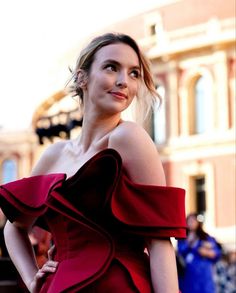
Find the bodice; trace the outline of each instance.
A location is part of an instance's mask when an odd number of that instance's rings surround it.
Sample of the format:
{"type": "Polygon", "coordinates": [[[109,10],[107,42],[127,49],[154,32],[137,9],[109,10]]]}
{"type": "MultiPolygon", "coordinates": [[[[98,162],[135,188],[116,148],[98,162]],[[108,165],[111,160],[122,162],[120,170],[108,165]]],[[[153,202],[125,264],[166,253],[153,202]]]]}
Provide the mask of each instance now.
{"type": "Polygon", "coordinates": [[[0,187],[0,204],[9,221],[20,220],[21,216],[29,215],[37,218],[36,224],[51,231],[56,247],[55,259],[60,262],[56,273],[48,278],[41,292],[53,293],[62,292],[76,285],[78,290],[89,284],[106,272],[113,259],[117,259],[129,271],[134,283],[140,291],[145,293],[150,292],[150,275],[147,256],[144,252],[144,245],[146,237],[157,238],[169,237],[184,238],[186,230],[184,199],[184,190],[180,188],[148,185],[134,183],[128,177],[123,167],[120,155],[114,149],[105,149],[94,156],[87,162],[71,178],[66,178],[66,174],[52,174],[30,177],[6,184],[0,187]]]}

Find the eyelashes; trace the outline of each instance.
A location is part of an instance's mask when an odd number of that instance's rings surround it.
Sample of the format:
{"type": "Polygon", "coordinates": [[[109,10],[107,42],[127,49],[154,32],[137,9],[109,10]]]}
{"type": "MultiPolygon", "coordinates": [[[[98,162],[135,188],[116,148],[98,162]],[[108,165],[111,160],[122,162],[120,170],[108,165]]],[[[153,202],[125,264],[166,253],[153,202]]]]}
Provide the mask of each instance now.
{"type": "Polygon", "coordinates": [[[139,71],[138,70],[134,70],[130,73],[136,78],[140,78],[141,75],[139,71]]]}
{"type": "MultiPolygon", "coordinates": [[[[109,63],[105,65],[104,68],[105,69],[112,72],[117,72],[119,70],[119,66],[115,64],[109,63]]],[[[134,69],[130,71],[129,74],[132,78],[136,78],[136,79],[140,78],[141,75],[139,70],[138,69],[134,69]]]]}
{"type": "Polygon", "coordinates": [[[104,66],[104,70],[105,69],[112,71],[117,71],[116,66],[113,64],[107,64],[104,66]]]}

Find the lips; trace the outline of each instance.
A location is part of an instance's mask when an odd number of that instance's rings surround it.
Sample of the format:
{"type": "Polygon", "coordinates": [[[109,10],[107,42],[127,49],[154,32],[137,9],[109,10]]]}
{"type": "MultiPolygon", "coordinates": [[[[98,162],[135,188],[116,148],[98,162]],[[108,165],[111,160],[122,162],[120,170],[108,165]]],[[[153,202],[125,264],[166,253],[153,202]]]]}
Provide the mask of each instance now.
{"type": "Polygon", "coordinates": [[[122,99],[127,99],[127,95],[123,94],[125,93],[117,92],[111,92],[109,93],[115,97],[115,98],[122,99]]]}

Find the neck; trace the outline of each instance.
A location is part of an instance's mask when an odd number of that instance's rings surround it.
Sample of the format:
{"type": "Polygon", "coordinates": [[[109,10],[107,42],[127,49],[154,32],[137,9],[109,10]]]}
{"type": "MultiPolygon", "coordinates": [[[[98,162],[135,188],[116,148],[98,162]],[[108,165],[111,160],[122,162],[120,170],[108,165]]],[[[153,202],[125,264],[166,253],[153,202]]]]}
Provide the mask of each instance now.
{"type": "Polygon", "coordinates": [[[90,151],[98,150],[107,147],[109,135],[113,129],[115,129],[118,124],[119,124],[120,120],[120,114],[118,115],[119,114],[111,116],[105,117],[91,117],[91,115],[84,115],[83,120],[83,124],[81,134],[77,141],[77,145],[79,145],[82,152],[84,153],[90,151]]]}

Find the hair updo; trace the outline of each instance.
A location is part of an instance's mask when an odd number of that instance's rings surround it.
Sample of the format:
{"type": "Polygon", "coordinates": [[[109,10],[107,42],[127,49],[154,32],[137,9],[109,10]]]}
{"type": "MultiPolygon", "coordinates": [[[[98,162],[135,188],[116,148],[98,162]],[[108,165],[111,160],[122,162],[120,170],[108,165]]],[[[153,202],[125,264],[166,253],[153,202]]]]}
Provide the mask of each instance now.
{"type": "Polygon", "coordinates": [[[78,58],[74,69],[70,70],[72,75],[68,82],[69,86],[69,91],[74,97],[78,96],[81,102],[83,102],[83,90],[80,86],[78,79],[78,74],[79,70],[83,70],[89,77],[90,70],[94,60],[96,52],[100,50],[103,47],[113,44],[122,43],[127,45],[131,47],[136,53],[138,57],[141,69],[141,73],[142,85],[137,95],[137,99],[138,115],[142,117],[141,120],[145,120],[146,117],[153,106],[156,100],[161,100],[156,90],[151,71],[150,67],[150,63],[141,51],[135,40],[129,36],[125,34],[117,33],[106,33],[106,34],[96,37],[82,50],[78,58]]]}

